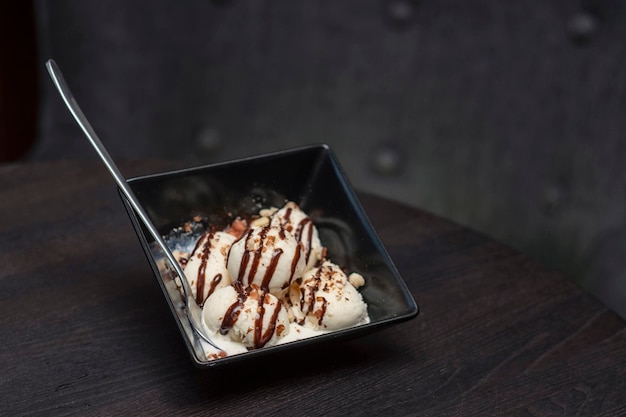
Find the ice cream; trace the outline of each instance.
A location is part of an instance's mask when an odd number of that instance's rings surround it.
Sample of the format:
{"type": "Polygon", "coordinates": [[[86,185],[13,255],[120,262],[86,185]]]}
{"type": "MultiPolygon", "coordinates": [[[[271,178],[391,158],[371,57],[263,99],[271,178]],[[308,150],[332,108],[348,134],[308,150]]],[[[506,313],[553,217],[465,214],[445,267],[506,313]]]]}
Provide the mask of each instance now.
{"type": "Polygon", "coordinates": [[[232,281],[226,266],[226,261],[230,247],[236,238],[232,235],[221,231],[216,232],[210,231],[206,231],[197,242],[193,250],[184,267],[185,275],[190,284],[194,298],[201,307],[207,298],[218,288],[229,286],[232,281]]]}
{"type": "Polygon", "coordinates": [[[268,224],[262,227],[251,227],[242,237],[232,244],[228,257],[227,266],[229,273],[233,279],[245,285],[250,285],[254,284],[265,290],[269,290],[275,293],[288,287],[294,278],[299,278],[305,270],[306,265],[304,249],[294,236],[281,226],[268,224]]]}
{"type": "Polygon", "coordinates": [[[289,333],[289,317],[286,309],[280,300],[268,292],[255,285],[245,285],[240,282],[236,282],[232,285],[221,288],[213,293],[208,299],[203,315],[205,325],[211,332],[229,336],[232,341],[238,342],[247,348],[257,348],[276,345],[280,339],[289,333]]]}
{"type": "Polygon", "coordinates": [[[367,306],[357,288],[365,284],[363,276],[353,271],[345,271],[328,258],[313,220],[293,202],[288,202],[281,208],[268,208],[259,211],[258,215],[245,219],[239,217],[221,231],[211,229],[200,236],[190,256],[186,258],[185,273],[191,284],[194,296],[203,307],[203,323],[219,350],[205,344],[205,352],[208,360],[297,340],[370,322],[367,306]]]}
{"type": "Polygon", "coordinates": [[[302,243],[304,251],[306,267],[307,270],[312,268],[323,258],[323,248],[320,241],[317,230],[310,217],[293,202],[288,202],[285,206],[272,215],[271,224],[280,225],[293,235],[298,242],[302,243]]]}
{"type": "Polygon", "coordinates": [[[367,306],[363,300],[361,295],[351,283],[343,270],[329,261],[325,261],[322,265],[306,272],[302,279],[294,282],[290,289],[290,299],[294,315],[297,323],[316,329],[329,330],[337,330],[368,322],[367,306]]]}

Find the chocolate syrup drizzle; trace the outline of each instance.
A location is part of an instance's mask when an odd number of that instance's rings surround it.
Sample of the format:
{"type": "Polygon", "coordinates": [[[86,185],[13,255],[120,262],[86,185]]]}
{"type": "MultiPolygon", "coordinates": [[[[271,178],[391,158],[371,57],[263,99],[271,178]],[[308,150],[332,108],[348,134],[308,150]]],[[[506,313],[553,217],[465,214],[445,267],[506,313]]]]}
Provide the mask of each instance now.
{"type": "Polygon", "coordinates": [[[270,295],[267,291],[254,286],[244,286],[239,280],[232,284],[237,293],[237,301],[228,308],[225,314],[220,327],[220,334],[225,335],[229,332],[237,321],[245,303],[255,289],[258,291],[258,306],[256,310],[254,332],[253,349],[260,348],[266,345],[276,331],[278,316],[282,307],[281,303],[277,302],[269,321],[268,326],[263,332],[263,320],[266,313],[266,305],[271,304],[270,295]]]}
{"type": "MultiPolygon", "coordinates": [[[[251,251],[245,250],[241,260],[238,274],[237,281],[250,285],[254,281],[263,254],[265,242],[269,239],[267,236],[272,226],[269,225],[262,228],[259,233],[260,241],[259,247],[251,255],[251,251]],[[252,257],[252,262],[249,270],[246,275],[246,271],[252,257]]],[[[264,290],[268,290],[271,281],[275,273],[280,258],[284,252],[279,248],[275,248],[272,253],[270,262],[261,281],[260,287],[264,290]]],[[[288,280],[283,286],[284,289],[290,284],[295,273],[300,256],[300,251],[296,250],[291,263],[290,275],[288,280]]],[[[254,230],[250,229],[242,238],[245,238],[244,247],[248,247],[248,242],[253,236],[254,230]]],[[[282,227],[277,236],[282,240],[286,239],[285,230],[282,227]]]]}
{"type": "Polygon", "coordinates": [[[314,313],[318,320],[318,325],[321,326],[327,309],[328,301],[323,297],[316,297],[322,280],[322,274],[325,268],[320,267],[312,278],[314,281],[313,285],[308,285],[308,292],[306,287],[302,286],[300,288],[301,296],[300,305],[302,306],[307,305],[306,310],[302,310],[305,318],[301,319],[298,323],[302,325],[304,322],[306,317],[313,309],[316,301],[321,301],[322,305],[320,310],[314,313]]]}
{"type": "MultiPolygon", "coordinates": [[[[235,324],[244,305],[254,287],[253,282],[258,270],[271,226],[264,226],[259,233],[260,241],[258,248],[254,251],[245,250],[242,257],[237,278],[233,285],[238,295],[237,301],[228,308],[220,327],[220,334],[226,335],[235,324]],[[247,274],[245,273],[250,263],[250,268],[247,274]]],[[[276,329],[278,316],[283,303],[278,302],[271,315],[267,329],[263,330],[263,322],[266,312],[266,306],[270,303],[269,285],[274,275],[281,257],[284,252],[281,248],[275,248],[272,253],[270,262],[261,281],[261,285],[257,287],[259,292],[258,313],[255,317],[253,349],[263,347],[272,337],[276,329]]],[[[290,277],[282,288],[286,288],[292,281],[300,256],[300,251],[296,250],[291,263],[290,277]]],[[[248,247],[249,240],[253,238],[255,230],[250,229],[240,238],[244,240],[244,248],[248,247]]],[[[285,230],[281,227],[277,237],[283,240],[287,238],[285,230]]]]}
{"type": "Polygon", "coordinates": [[[308,264],[311,252],[312,247],[312,243],[313,227],[311,219],[307,217],[303,219],[299,222],[298,226],[294,235],[298,242],[303,242],[303,238],[302,234],[305,226],[309,225],[307,232],[308,232],[306,237],[308,245],[305,245],[306,249],[305,260],[306,264],[308,264]]]}
{"type": "Polygon", "coordinates": [[[250,294],[252,287],[245,287],[238,281],[232,284],[236,291],[238,295],[237,301],[230,306],[225,313],[219,330],[220,334],[225,335],[229,332],[236,322],[242,309],[245,302],[250,294]]]}
{"type": "MultiPolygon", "coordinates": [[[[304,217],[298,224],[295,231],[290,230],[294,236],[297,241],[303,243],[305,248],[306,248],[305,261],[308,264],[312,248],[313,226],[311,219],[308,217],[304,217]],[[306,241],[304,241],[303,236],[304,227],[309,226],[307,230],[306,241]]],[[[283,221],[283,224],[287,224],[291,223],[292,208],[288,207],[285,211],[285,213],[282,217],[283,221]]]]}
{"type": "MultiPolygon", "coordinates": [[[[241,260],[237,278],[232,284],[237,294],[237,299],[225,312],[219,331],[223,335],[227,335],[236,323],[247,300],[254,293],[258,298],[255,317],[253,346],[248,349],[256,349],[265,346],[272,338],[276,332],[279,336],[284,330],[284,325],[278,325],[278,317],[283,306],[281,302],[277,301],[274,308],[271,312],[265,307],[270,305],[272,296],[269,291],[269,286],[278,266],[280,259],[284,252],[281,248],[274,248],[267,268],[259,286],[252,284],[258,271],[265,247],[266,242],[275,238],[267,236],[272,225],[266,225],[259,233],[260,243],[257,249],[253,251],[247,250],[248,244],[256,230],[251,228],[244,232],[232,245],[244,239],[244,252],[241,260]],[[264,316],[271,314],[269,319],[267,329],[263,329],[264,316]],[[250,268],[246,275],[249,264],[250,268]]],[[[307,216],[300,220],[295,227],[291,222],[292,208],[288,207],[283,215],[278,238],[286,240],[286,230],[290,232],[303,250],[296,250],[292,259],[289,278],[282,288],[286,288],[291,284],[301,256],[301,252],[305,252],[305,263],[308,264],[312,249],[313,230],[314,226],[311,219],[307,216]]],[[[196,289],[196,302],[202,306],[204,302],[215,290],[223,278],[221,273],[216,274],[210,281],[207,297],[203,297],[204,290],[206,285],[206,270],[211,251],[211,243],[215,236],[215,230],[211,230],[204,233],[197,243],[192,253],[201,260],[198,270],[196,289]]],[[[322,281],[322,267],[314,275],[314,284],[309,287],[308,294],[304,287],[300,287],[301,295],[301,305],[308,303],[305,317],[313,310],[316,300],[322,302],[321,309],[315,312],[320,327],[327,309],[327,300],[323,297],[316,297],[322,281]]],[[[303,318],[299,324],[305,323],[303,318]]]]}
{"type": "Polygon", "coordinates": [[[205,300],[214,292],[217,286],[222,281],[222,274],[220,273],[216,274],[211,280],[209,290],[207,296],[204,298],[204,289],[206,281],[206,269],[211,251],[211,244],[214,237],[214,231],[211,230],[204,233],[202,237],[197,242],[192,253],[195,255],[200,248],[200,252],[199,256],[201,260],[198,269],[196,287],[196,301],[199,306],[203,305],[205,300]]]}

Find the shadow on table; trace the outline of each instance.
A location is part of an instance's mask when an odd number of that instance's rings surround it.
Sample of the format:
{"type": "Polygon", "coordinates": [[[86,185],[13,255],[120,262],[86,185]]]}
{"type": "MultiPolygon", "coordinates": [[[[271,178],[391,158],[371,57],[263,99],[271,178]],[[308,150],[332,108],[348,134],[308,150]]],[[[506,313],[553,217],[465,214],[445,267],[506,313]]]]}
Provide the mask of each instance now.
{"type": "MultiPolygon", "coordinates": [[[[255,360],[232,364],[208,370],[194,370],[193,378],[185,379],[188,394],[184,400],[185,405],[204,403],[209,405],[218,401],[222,404],[235,404],[253,393],[256,398],[262,397],[262,392],[268,392],[267,401],[275,404],[276,409],[280,409],[280,403],[290,401],[295,398],[311,396],[327,388],[328,382],[336,379],[357,378],[372,371],[373,366],[380,369],[380,362],[388,362],[392,369],[407,362],[406,355],[388,339],[384,337],[384,332],[394,331],[390,329],[356,340],[332,342],[327,345],[283,352],[279,355],[269,355],[260,360],[255,360]],[[276,392],[285,393],[285,386],[290,386],[288,398],[275,398],[272,394],[276,392]]],[[[177,403],[182,399],[178,397],[171,397],[171,401],[177,403]]]]}

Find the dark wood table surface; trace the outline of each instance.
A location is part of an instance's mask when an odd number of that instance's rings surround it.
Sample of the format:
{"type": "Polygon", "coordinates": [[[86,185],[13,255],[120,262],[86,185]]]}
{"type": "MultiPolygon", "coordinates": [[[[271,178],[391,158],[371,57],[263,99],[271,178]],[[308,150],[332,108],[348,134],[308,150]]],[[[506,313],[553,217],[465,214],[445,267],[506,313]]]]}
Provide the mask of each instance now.
{"type": "MultiPolygon", "coordinates": [[[[566,278],[522,254],[487,237],[423,211],[360,192],[361,201],[422,310],[417,318],[366,337],[335,344],[321,351],[290,352],[284,356],[208,370],[198,370],[192,365],[181,337],[129,221],[110,176],[98,161],[0,164],[0,415],[154,415],[318,415],[523,416],[626,415],[626,322],[566,278]]],[[[156,160],[122,164],[125,175],[148,174],[173,166],[156,160]]]]}

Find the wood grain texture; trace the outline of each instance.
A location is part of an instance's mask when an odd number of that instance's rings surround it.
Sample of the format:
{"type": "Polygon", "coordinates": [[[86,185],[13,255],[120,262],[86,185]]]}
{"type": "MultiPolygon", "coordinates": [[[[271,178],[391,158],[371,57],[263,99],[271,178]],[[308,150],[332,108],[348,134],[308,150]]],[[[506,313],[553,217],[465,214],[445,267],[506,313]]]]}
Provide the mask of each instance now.
{"type": "MultiPolygon", "coordinates": [[[[623,415],[626,411],[626,327],[623,320],[563,277],[527,257],[487,237],[420,210],[366,194],[360,194],[364,206],[421,308],[419,317],[370,336],[325,347],[322,351],[305,350],[269,358],[265,363],[247,363],[206,371],[195,370],[107,172],[95,161],[0,165],[0,362],[3,368],[0,379],[0,415],[244,415],[332,415],[360,414],[379,415],[464,416],[623,415]]],[[[154,162],[129,163],[122,166],[127,175],[154,172],[173,165],[154,162]]]]}

